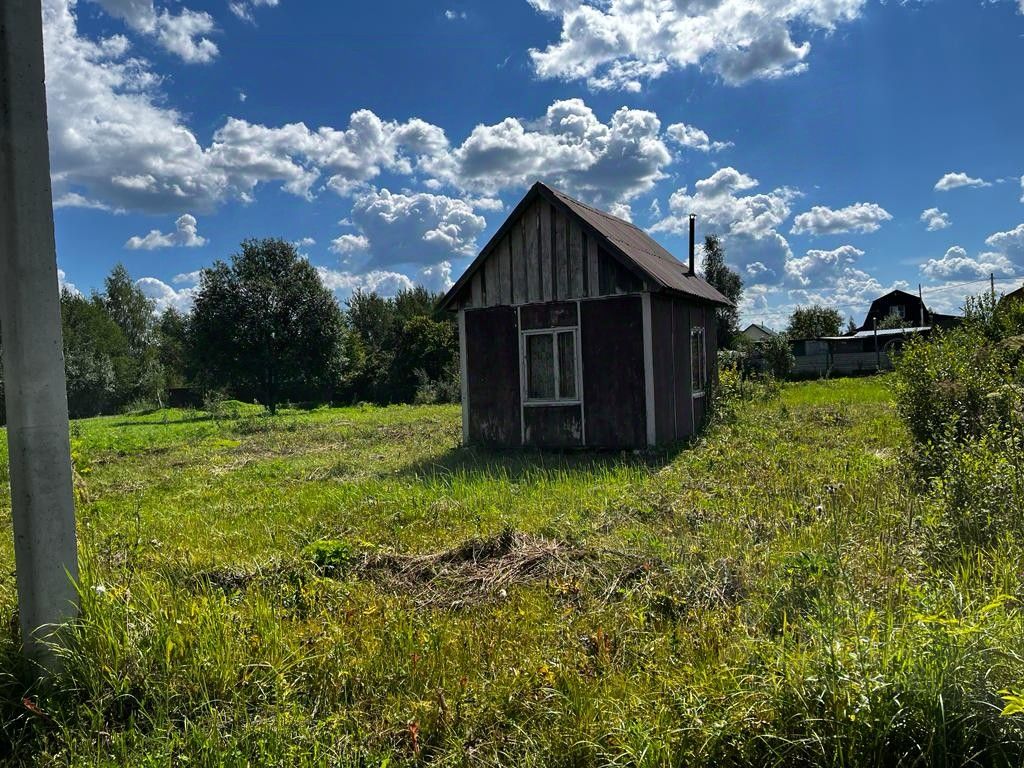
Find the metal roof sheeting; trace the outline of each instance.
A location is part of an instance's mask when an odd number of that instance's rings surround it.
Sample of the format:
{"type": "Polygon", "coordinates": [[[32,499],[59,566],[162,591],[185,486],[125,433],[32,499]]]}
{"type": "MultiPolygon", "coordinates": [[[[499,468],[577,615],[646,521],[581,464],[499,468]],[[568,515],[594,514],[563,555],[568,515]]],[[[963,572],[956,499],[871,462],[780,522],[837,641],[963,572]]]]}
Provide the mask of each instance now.
{"type": "Polygon", "coordinates": [[[539,181],[537,185],[544,188],[613,244],[621,254],[663,288],[699,298],[717,304],[732,305],[728,299],[701,277],[688,274],[688,267],[677,259],[642,229],[631,223],[588,205],[539,181]]]}
{"type": "Polygon", "coordinates": [[[554,204],[563,206],[606,241],[607,250],[620,261],[625,261],[661,289],[691,297],[720,306],[733,306],[728,299],[701,277],[688,274],[688,267],[677,259],[645,232],[631,223],[588,205],[541,182],[536,182],[462,275],[439,303],[442,309],[452,309],[456,297],[466,288],[473,273],[481,267],[492,249],[510,225],[526,208],[528,203],[539,194],[554,204]]]}
{"type": "Polygon", "coordinates": [[[888,337],[901,335],[916,334],[930,331],[932,326],[917,326],[913,327],[879,330],[876,332],[872,330],[864,331],[860,331],[850,335],[840,336],[830,336],[822,337],[818,340],[831,341],[842,341],[846,340],[872,338],[876,335],[880,337],[888,337]]]}

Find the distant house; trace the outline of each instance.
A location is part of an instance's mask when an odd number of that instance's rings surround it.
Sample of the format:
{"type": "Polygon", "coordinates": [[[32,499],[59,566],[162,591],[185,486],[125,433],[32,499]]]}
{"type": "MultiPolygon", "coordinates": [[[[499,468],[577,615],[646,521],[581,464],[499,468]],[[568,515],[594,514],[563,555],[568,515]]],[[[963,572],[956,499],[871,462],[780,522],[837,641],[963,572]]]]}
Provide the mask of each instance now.
{"type": "Polygon", "coordinates": [[[762,325],[756,323],[751,323],[739,334],[754,344],[770,339],[777,334],[775,332],[762,325]]]}
{"type": "Polygon", "coordinates": [[[1007,293],[1000,298],[1000,303],[1018,301],[1024,300],[1024,286],[1020,287],[1007,293]]]}
{"type": "Polygon", "coordinates": [[[926,326],[874,331],[859,331],[849,335],[824,337],[816,339],[798,340],[791,342],[794,355],[794,365],[792,373],[797,376],[851,375],[892,369],[895,356],[910,337],[930,334],[932,327],[926,326]]]}
{"type": "Polygon", "coordinates": [[[937,313],[930,311],[919,296],[898,289],[892,291],[873,301],[863,324],[859,327],[857,331],[872,331],[876,323],[881,324],[883,320],[893,314],[905,320],[908,328],[917,327],[934,327],[947,328],[955,325],[962,319],[956,316],[937,313]]]}
{"type": "Polygon", "coordinates": [[[693,219],[689,265],[683,264],[639,228],[539,182],[533,186],[442,301],[442,307],[458,313],[462,375],[463,442],[513,446],[634,448],[672,443],[695,433],[705,421],[710,386],[716,379],[715,309],[731,303],[693,271],[693,219]]]}

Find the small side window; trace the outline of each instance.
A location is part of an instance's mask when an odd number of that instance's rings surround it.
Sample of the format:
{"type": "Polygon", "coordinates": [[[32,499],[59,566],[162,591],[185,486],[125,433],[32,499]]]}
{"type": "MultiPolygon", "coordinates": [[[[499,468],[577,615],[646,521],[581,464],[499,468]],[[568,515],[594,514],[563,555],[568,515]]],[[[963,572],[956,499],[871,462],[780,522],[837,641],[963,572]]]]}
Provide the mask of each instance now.
{"type": "Polygon", "coordinates": [[[705,328],[693,328],[691,332],[691,379],[693,396],[698,396],[704,393],[707,375],[707,359],[705,341],[705,328]]]}

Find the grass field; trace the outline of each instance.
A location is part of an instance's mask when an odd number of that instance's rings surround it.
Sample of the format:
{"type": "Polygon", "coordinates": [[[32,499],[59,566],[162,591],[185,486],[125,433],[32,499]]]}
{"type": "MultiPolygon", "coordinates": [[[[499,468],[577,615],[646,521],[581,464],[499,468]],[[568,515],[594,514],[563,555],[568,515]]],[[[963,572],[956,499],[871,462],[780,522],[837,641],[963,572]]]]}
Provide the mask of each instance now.
{"type": "MultiPolygon", "coordinates": [[[[13,558],[8,534],[0,544],[0,758],[31,765],[795,765],[1017,765],[1024,754],[1024,725],[1018,716],[1002,716],[1002,690],[1024,687],[1021,547],[1010,538],[987,550],[964,550],[945,539],[901,458],[909,446],[884,377],[793,385],[735,406],[699,442],[669,454],[490,453],[461,448],[457,406],[289,410],[274,418],[244,412],[221,417],[178,410],[73,423],[84,575],[83,621],[71,634],[64,671],[49,687],[26,689],[30,674],[17,662],[13,558]]],[[[0,518],[10,531],[9,496],[0,495],[0,518]]],[[[0,480],[6,481],[6,445],[1,447],[0,480]]]]}

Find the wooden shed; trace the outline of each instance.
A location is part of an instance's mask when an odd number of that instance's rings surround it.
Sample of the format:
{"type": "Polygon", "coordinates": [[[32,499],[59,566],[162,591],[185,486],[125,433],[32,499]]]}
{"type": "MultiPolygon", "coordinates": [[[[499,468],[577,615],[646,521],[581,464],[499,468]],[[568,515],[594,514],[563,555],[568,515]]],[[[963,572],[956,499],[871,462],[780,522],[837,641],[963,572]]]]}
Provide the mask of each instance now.
{"type": "Polygon", "coordinates": [[[705,420],[710,387],[716,379],[715,309],[730,302],[693,271],[693,221],[691,217],[689,265],[684,265],[639,228],[539,182],[534,185],[441,302],[443,308],[458,312],[462,374],[463,442],[508,446],[637,448],[668,444],[695,434],[705,420]]]}

